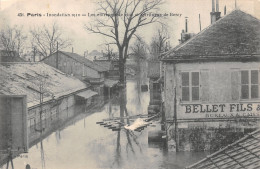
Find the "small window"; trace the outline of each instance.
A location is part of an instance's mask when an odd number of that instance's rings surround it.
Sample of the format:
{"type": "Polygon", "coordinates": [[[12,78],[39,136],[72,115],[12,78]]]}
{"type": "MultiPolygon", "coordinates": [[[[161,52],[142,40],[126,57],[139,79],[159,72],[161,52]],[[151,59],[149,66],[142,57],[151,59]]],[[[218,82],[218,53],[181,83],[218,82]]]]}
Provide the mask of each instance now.
{"type": "Polygon", "coordinates": [[[183,72],[182,75],[182,101],[195,101],[200,100],[200,77],[199,72],[183,72]]]}
{"type": "Polygon", "coordinates": [[[241,98],[244,99],[249,99],[249,71],[241,71],[241,98]]]}
{"type": "Polygon", "coordinates": [[[183,72],[182,75],[182,100],[185,101],[189,101],[190,94],[189,93],[189,72],[183,72]]]}
{"type": "Polygon", "coordinates": [[[259,85],[258,74],[258,70],[251,70],[251,98],[259,98],[259,85]]]}
{"type": "Polygon", "coordinates": [[[199,72],[192,72],[192,100],[199,100],[199,72]]]}
{"type": "Polygon", "coordinates": [[[258,70],[242,70],[241,73],[241,99],[252,99],[259,98],[259,79],[258,70]]]}

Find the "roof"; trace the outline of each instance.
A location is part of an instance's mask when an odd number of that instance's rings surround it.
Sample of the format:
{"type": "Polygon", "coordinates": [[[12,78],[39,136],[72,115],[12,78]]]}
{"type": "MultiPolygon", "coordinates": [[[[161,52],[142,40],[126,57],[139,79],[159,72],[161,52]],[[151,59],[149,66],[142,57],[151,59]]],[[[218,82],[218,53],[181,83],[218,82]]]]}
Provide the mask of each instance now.
{"type": "Polygon", "coordinates": [[[35,105],[39,104],[39,97],[40,85],[42,85],[44,89],[41,91],[44,91],[44,102],[50,100],[54,98],[58,98],[87,88],[89,85],[82,82],[75,77],[67,76],[60,71],[46,64],[38,62],[37,63],[33,63],[27,62],[29,63],[8,63],[0,65],[0,94],[11,95],[15,94],[16,95],[27,95],[27,103],[29,108],[35,105]]]}
{"type": "Polygon", "coordinates": [[[62,53],[76,60],[77,61],[78,61],[85,64],[87,66],[97,71],[101,72],[108,71],[103,67],[86,58],[75,53],[66,52],[62,51],[59,51],[62,53]]]}
{"type": "Polygon", "coordinates": [[[111,61],[107,60],[94,60],[94,64],[95,63],[105,68],[106,70],[110,70],[111,68],[111,61]]]}
{"type": "Polygon", "coordinates": [[[98,95],[98,93],[94,91],[90,90],[86,90],[86,91],[81,92],[76,95],[77,96],[81,97],[82,98],[87,99],[93,96],[98,95]]]}
{"type": "Polygon", "coordinates": [[[119,81],[117,80],[105,79],[104,84],[106,87],[112,87],[119,83],[119,81]]]}
{"type": "Polygon", "coordinates": [[[259,143],[260,137],[260,130],[256,130],[237,141],[226,147],[212,154],[200,161],[188,167],[185,168],[188,169],[205,169],[203,168],[212,169],[219,169],[217,168],[226,169],[244,169],[242,168],[251,169],[255,169],[260,168],[260,141],[259,143]]]}
{"type": "Polygon", "coordinates": [[[229,14],[220,19],[208,27],[186,42],[177,46],[171,50],[167,52],[162,55],[163,59],[161,60],[166,60],[183,59],[206,56],[223,56],[254,55],[260,55],[260,28],[260,20],[240,10],[234,10],[229,14]]]}
{"type": "MultiPolygon", "coordinates": [[[[106,69],[90,60],[86,58],[75,53],[68,52],[62,51],[57,51],[79,62],[82,63],[87,66],[99,72],[103,72],[107,71],[106,69]]],[[[41,60],[43,60],[53,55],[55,55],[56,51],[55,53],[43,59],[41,60]]]]}

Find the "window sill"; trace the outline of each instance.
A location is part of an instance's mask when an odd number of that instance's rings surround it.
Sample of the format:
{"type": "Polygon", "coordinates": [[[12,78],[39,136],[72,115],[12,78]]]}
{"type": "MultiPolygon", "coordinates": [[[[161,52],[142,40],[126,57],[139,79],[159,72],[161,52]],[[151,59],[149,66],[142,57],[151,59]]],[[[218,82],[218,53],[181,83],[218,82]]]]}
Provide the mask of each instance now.
{"type": "Polygon", "coordinates": [[[256,99],[243,99],[235,101],[236,100],[232,100],[224,102],[218,102],[202,101],[180,101],[179,104],[182,105],[189,105],[187,104],[191,105],[190,104],[194,105],[199,104],[216,104],[220,103],[218,104],[229,103],[260,103],[260,98],[256,99]]]}
{"type": "Polygon", "coordinates": [[[195,104],[193,105],[198,104],[204,104],[200,101],[180,101],[180,105],[195,104]]]}
{"type": "MultiPolygon", "coordinates": [[[[260,102],[260,98],[256,98],[258,99],[242,99],[237,101],[237,102],[242,103],[257,103],[255,102],[259,103],[260,102]]],[[[233,100],[233,102],[234,102],[234,101],[233,100]]]]}

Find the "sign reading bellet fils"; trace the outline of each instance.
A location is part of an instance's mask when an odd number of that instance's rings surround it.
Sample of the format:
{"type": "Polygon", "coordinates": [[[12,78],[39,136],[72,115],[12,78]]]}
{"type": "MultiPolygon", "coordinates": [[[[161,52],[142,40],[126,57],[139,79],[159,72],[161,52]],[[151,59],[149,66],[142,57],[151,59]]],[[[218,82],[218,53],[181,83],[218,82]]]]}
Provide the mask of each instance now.
{"type": "Polygon", "coordinates": [[[8,151],[10,151],[22,153],[28,152],[28,144],[27,123],[27,105],[26,96],[24,95],[0,95],[0,153],[8,153],[8,151]]]}
{"type": "Polygon", "coordinates": [[[220,103],[218,104],[185,104],[181,105],[180,109],[182,113],[178,113],[179,118],[218,118],[247,117],[260,117],[260,103],[220,103]]]}

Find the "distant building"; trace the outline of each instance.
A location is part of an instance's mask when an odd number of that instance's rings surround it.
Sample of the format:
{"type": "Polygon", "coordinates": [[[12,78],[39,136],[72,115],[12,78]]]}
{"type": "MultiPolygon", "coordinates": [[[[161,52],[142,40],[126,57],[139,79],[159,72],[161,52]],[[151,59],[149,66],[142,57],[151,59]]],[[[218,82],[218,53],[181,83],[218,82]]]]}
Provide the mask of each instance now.
{"type": "Polygon", "coordinates": [[[260,114],[259,108],[260,104],[260,69],[259,65],[260,57],[260,21],[256,18],[239,10],[235,10],[218,20],[192,38],[176,47],[163,55],[162,61],[165,65],[164,84],[164,95],[166,120],[171,121],[203,121],[224,119],[245,118],[259,118],[260,114]]]}
{"type": "Polygon", "coordinates": [[[29,140],[33,141],[38,138],[38,134],[34,135],[32,134],[36,132],[35,129],[38,128],[39,130],[40,122],[42,119],[44,128],[48,128],[50,124],[46,122],[49,121],[56,122],[54,121],[59,120],[59,113],[66,110],[70,109],[79,101],[89,103],[94,103],[93,96],[97,95],[98,93],[90,90],[90,84],[87,84],[74,77],[68,76],[62,72],[48,65],[43,63],[38,63],[25,62],[21,63],[0,63],[0,77],[1,81],[0,86],[0,94],[7,95],[27,95],[28,121],[28,129],[30,137],[29,140]],[[40,99],[41,93],[41,92],[43,96],[42,107],[42,117],[40,117],[41,105],[40,99]]]}
{"type": "Polygon", "coordinates": [[[93,60],[101,58],[104,56],[103,51],[100,52],[96,50],[94,50],[90,52],[88,54],[88,51],[85,55],[85,57],[86,57],[91,60],[93,60]]]}
{"type": "MultiPolygon", "coordinates": [[[[0,63],[0,95],[26,95],[28,112],[27,117],[27,121],[28,141],[30,146],[35,144],[44,136],[48,135],[59,126],[77,115],[75,109],[76,105],[79,106],[84,105],[85,109],[93,106],[96,105],[96,95],[99,93],[90,90],[90,84],[85,83],[74,77],[68,76],[64,73],[44,63],[38,63],[25,62],[21,63],[0,63]],[[43,98],[40,102],[41,92],[43,98]]],[[[5,161],[3,155],[0,159],[0,164],[5,161]]],[[[84,112],[84,109],[77,111],[84,112]]],[[[16,155],[17,155],[17,152],[12,152],[16,155]]]]}
{"type": "Polygon", "coordinates": [[[63,72],[70,75],[74,76],[83,81],[88,82],[93,86],[94,90],[98,92],[101,95],[103,95],[103,91],[105,74],[108,70],[105,68],[97,64],[92,61],[85,58],[75,53],[66,52],[62,51],[58,51],[47,57],[41,60],[41,62],[43,62],[53,67],[58,69],[63,72]]]}
{"type": "Polygon", "coordinates": [[[19,57],[17,53],[13,51],[1,50],[0,51],[0,62],[26,62],[23,58],[19,57]]]}
{"type": "Polygon", "coordinates": [[[113,60],[101,59],[103,60],[99,59],[97,59],[93,61],[95,62],[93,63],[98,63],[96,64],[100,65],[108,70],[107,78],[115,80],[119,80],[119,60],[113,60]]]}

